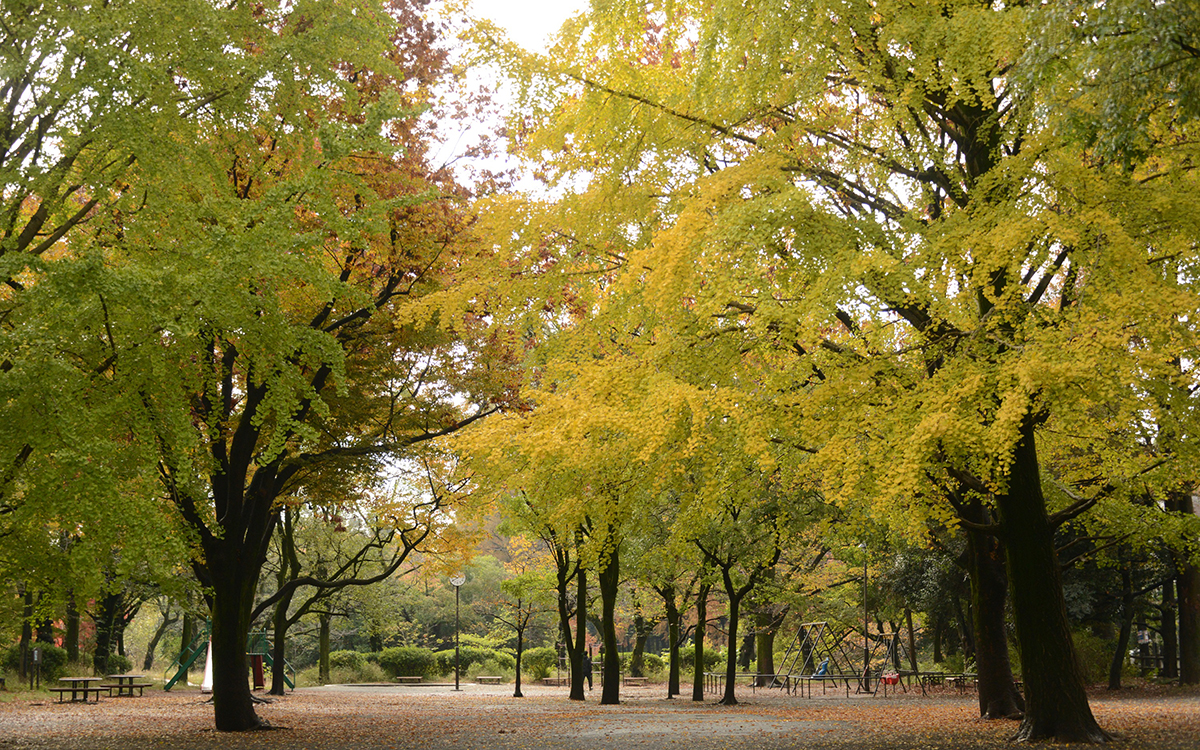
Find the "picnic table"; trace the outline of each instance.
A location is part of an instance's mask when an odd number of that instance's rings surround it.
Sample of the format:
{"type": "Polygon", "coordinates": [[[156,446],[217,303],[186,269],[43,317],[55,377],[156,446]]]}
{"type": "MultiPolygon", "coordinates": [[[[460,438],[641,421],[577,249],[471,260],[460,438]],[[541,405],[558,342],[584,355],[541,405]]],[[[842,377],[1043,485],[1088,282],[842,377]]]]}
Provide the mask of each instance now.
{"type": "Polygon", "coordinates": [[[503,678],[500,676],[487,676],[481,675],[476,677],[477,683],[480,684],[500,684],[503,678]]]}
{"type": "Polygon", "coordinates": [[[97,703],[101,692],[108,692],[107,688],[99,686],[92,686],[91,683],[100,681],[100,677],[66,677],[58,679],[60,683],[65,683],[65,687],[50,688],[51,692],[59,693],[59,702],[63,701],[65,694],[70,693],[72,702],[87,702],[89,694],[95,693],[97,703]]]}
{"type": "Polygon", "coordinates": [[[151,687],[153,683],[145,682],[134,682],[137,680],[145,679],[145,675],[128,673],[126,674],[113,674],[107,675],[107,679],[117,681],[112,684],[102,684],[100,687],[109,689],[109,695],[112,696],[114,690],[118,697],[125,696],[130,697],[134,697],[133,692],[136,688],[139,697],[143,695],[143,689],[146,687],[151,687]]]}

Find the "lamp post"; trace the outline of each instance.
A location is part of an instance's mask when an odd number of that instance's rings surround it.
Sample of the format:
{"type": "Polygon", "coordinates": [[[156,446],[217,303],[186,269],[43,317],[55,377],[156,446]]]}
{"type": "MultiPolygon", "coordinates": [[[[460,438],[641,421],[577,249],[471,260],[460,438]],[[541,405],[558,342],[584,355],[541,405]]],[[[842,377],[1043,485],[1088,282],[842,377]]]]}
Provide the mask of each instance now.
{"type": "Polygon", "coordinates": [[[459,680],[459,594],[460,588],[465,582],[466,578],[463,573],[459,572],[451,576],[450,583],[455,587],[456,601],[456,618],[455,641],[455,691],[460,691],[459,680]]]}
{"type": "Polygon", "coordinates": [[[870,692],[869,662],[870,658],[869,639],[869,621],[867,597],[867,577],[868,573],[867,566],[868,560],[866,551],[868,546],[863,542],[859,546],[863,553],[864,558],[863,593],[864,623],[864,668],[862,682],[862,692],[870,692]]]}

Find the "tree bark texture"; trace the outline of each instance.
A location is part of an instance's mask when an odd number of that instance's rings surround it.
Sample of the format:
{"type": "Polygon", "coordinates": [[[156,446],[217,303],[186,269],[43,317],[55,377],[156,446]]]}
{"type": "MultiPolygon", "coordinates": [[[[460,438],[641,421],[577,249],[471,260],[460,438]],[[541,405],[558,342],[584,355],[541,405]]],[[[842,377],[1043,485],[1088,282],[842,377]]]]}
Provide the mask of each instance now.
{"type": "Polygon", "coordinates": [[[665,608],[665,615],[668,627],[668,699],[680,694],[680,628],[681,614],[674,601],[675,591],[673,585],[665,588],[660,592],[664,600],[665,608]]]}
{"type": "Polygon", "coordinates": [[[1132,590],[1132,577],[1129,565],[1126,561],[1122,566],[1120,572],[1122,585],[1121,596],[1121,618],[1119,632],[1116,642],[1114,654],[1110,664],[1108,683],[1108,690],[1117,690],[1121,689],[1122,671],[1129,645],[1134,615],[1134,596],[1132,590]]]}
{"type": "Polygon", "coordinates": [[[330,627],[331,615],[327,613],[322,613],[319,617],[319,655],[318,659],[319,667],[319,680],[322,685],[330,683],[330,665],[329,661],[330,647],[330,627]]]}
{"type": "MultiPolygon", "coordinates": [[[[973,603],[972,608],[980,716],[986,719],[1021,718],[1025,708],[1024,700],[1016,688],[1009,657],[1007,635],[1005,629],[1005,608],[1008,584],[1004,560],[1004,547],[995,536],[975,531],[968,531],[967,564],[973,603]]],[[[980,504],[971,506],[979,523],[992,521],[980,504]]]]}
{"type": "Polygon", "coordinates": [[[222,539],[205,544],[205,566],[211,577],[209,584],[212,588],[211,613],[212,664],[214,717],[217,731],[242,731],[259,728],[264,724],[254,711],[253,700],[248,680],[249,671],[246,647],[250,624],[250,615],[256,590],[260,566],[244,559],[238,545],[225,543],[222,539]]]}
{"type": "Polygon", "coordinates": [[[76,604],[74,591],[68,593],[67,601],[64,640],[64,648],[66,649],[68,662],[79,662],[79,625],[80,617],[78,608],[76,604]]]}
{"type": "Polygon", "coordinates": [[[587,595],[586,572],[581,564],[577,572],[576,630],[575,634],[574,659],[571,675],[571,687],[569,700],[585,701],[584,683],[586,678],[584,663],[584,658],[587,648],[586,642],[587,614],[587,595]]]}
{"type": "Polygon", "coordinates": [[[1172,577],[1164,582],[1162,589],[1160,630],[1163,644],[1162,649],[1163,665],[1159,675],[1164,678],[1178,678],[1178,638],[1176,626],[1177,605],[1175,595],[1175,581],[1172,577]]]}
{"type": "Polygon", "coordinates": [[[630,677],[644,677],[644,653],[649,634],[649,626],[644,616],[640,612],[634,616],[634,626],[635,640],[633,649],[630,655],[629,664],[630,677]]]}
{"type": "Polygon", "coordinates": [[[517,629],[517,643],[516,654],[515,677],[515,685],[513,697],[518,698],[524,697],[521,689],[522,677],[522,660],[524,644],[524,637],[523,639],[524,628],[522,627],[517,629]]]}
{"type": "Polygon", "coordinates": [[[615,610],[620,581],[619,556],[618,544],[612,537],[610,528],[609,544],[611,548],[608,553],[598,576],[602,603],[602,640],[604,651],[602,663],[603,679],[601,705],[615,705],[620,703],[620,687],[621,679],[615,620],[615,610]]]}
{"type": "Polygon", "coordinates": [[[1032,419],[1027,416],[1021,428],[1021,438],[1013,453],[1007,490],[996,498],[1004,539],[1014,618],[1021,657],[1022,674],[1026,690],[1026,712],[1014,740],[1022,741],[1053,739],[1058,741],[1100,743],[1110,738],[1098,725],[1091,712],[1065,609],[1060,570],[1054,543],[1054,529],[1048,517],[1042,492],[1032,419]]]}
{"type": "MultiPolygon", "coordinates": [[[[1178,575],[1176,579],[1177,590],[1179,653],[1179,678],[1181,684],[1200,684],[1200,568],[1191,562],[1185,554],[1180,554],[1177,558],[1178,575]]],[[[1194,503],[1191,495],[1185,492],[1175,494],[1175,508],[1179,513],[1194,514],[1194,503]]]]}
{"type": "Polygon", "coordinates": [[[693,658],[693,682],[692,701],[704,702],[704,650],[707,625],[707,603],[710,585],[704,584],[699,587],[696,605],[697,621],[694,639],[693,658]]]}

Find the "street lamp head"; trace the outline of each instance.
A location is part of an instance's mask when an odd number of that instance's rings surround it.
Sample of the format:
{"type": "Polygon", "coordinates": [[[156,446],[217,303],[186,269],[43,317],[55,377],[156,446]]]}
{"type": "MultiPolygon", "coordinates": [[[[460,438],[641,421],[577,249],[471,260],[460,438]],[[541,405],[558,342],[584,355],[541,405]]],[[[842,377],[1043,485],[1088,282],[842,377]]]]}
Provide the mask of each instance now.
{"type": "Polygon", "coordinates": [[[465,583],[466,578],[465,574],[460,572],[452,575],[449,580],[452,585],[457,588],[461,586],[465,583]]]}

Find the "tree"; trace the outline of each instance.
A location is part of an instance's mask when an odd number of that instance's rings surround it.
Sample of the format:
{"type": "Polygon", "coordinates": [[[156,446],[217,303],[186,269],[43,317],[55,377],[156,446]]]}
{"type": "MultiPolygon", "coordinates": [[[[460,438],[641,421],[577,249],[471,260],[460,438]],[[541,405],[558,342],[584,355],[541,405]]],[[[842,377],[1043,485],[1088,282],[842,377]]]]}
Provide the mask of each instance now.
{"type": "MultiPolygon", "coordinates": [[[[611,259],[610,290],[666,319],[644,349],[656,366],[720,339],[732,340],[737,374],[710,381],[715,399],[728,381],[743,414],[761,406],[761,420],[738,419],[766,457],[774,440],[821,474],[831,501],[856,512],[875,512],[910,533],[935,521],[1002,536],[1028,701],[1018,738],[1106,739],[1090,712],[1071,641],[1054,550],[1054,530],[1100,501],[1085,483],[1065,492],[1043,483],[1038,441],[1085,425],[1103,399],[1131,422],[1147,407],[1145,383],[1163,375],[1162,358],[1192,348],[1195,298],[1189,275],[1161,271],[1164,259],[1194,265],[1188,221],[1161,221],[1182,208],[1190,176],[1174,173],[1166,196],[1090,160],[1047,125],[1046,94],[1017,83],[1032,17],[1024,8],[959,3],[760,4],[617,4],[566,30],[544,77],[521,69],[532,83],[523,134],[528,152],[550,155],[551,173],[582,182],[513,241],[526,244],[556,220],[561,228],[552,246],[584,256],[581,266],[611,259]],[[974,523],[943,491],[958,482],[995,512],[995,523],[974,523]],[[560,98],[540,97],[551,82],[562,85],[560,98]]],[[[1130,452],[1126,461],[1106,468],[1104,482],[1118,487],[1153,470],[1156,464],[1130,452]]]]}

